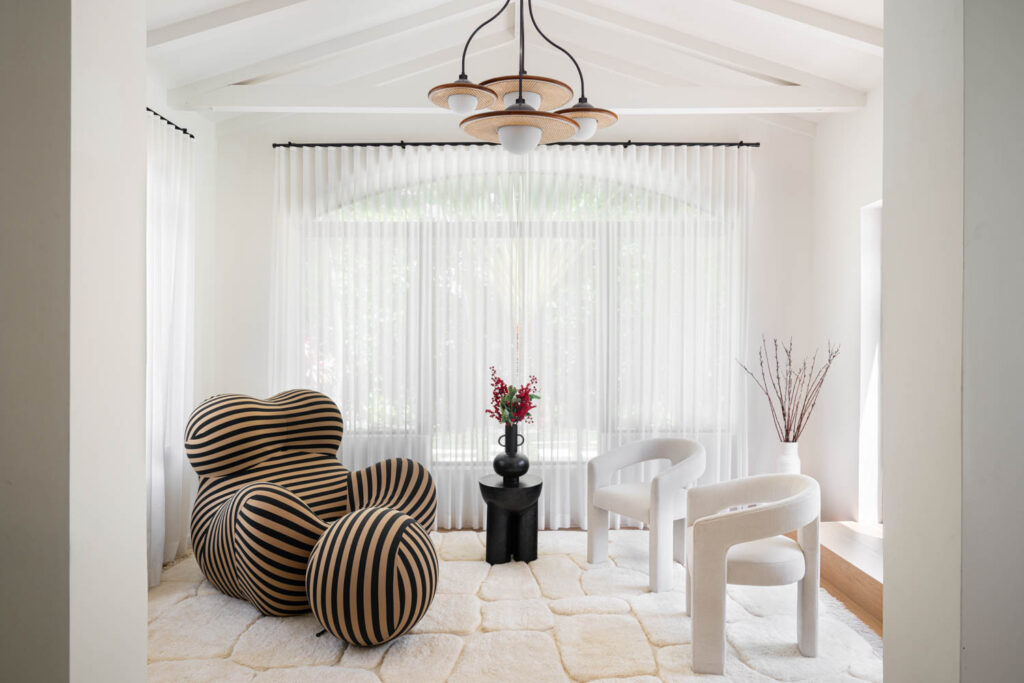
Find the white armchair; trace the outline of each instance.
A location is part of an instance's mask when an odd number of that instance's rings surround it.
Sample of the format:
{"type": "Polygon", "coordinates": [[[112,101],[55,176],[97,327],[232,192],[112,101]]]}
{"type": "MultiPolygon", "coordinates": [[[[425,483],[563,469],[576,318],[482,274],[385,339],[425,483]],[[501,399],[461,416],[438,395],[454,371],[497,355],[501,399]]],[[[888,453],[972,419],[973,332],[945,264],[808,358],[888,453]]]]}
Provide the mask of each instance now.
{"type": "Polygon", "coordinates": [[[656,593],[671,588],[672,558],[685,564],[685,544],[686,488],[703,474],[706,464],[705,449],[698,443],[684,439],[660,438],[629,443],[591,460],[588,464],[588,562],[606,561],[608,554],[608,512],[614,512],[650,525],[650,589],[656,593]],[[668,459],[673,465],[655,476],[650,483],[611,484],[616,472],[630,465],[660,459],[668,459]]]}
{"type": "Polygon", "coordinates": [[[797,607],[797,632],[799,650],[804,656],[813,657],[817,654],[819,559],[820,494],[818,483],[808,476],[797,474],[768,474],[690,489],[688,493],[686,543],[691,560],[687,566],[686,605],[692,617],[693,637],[693,670],[698,673],[723,674],[725,659],[725,634],[726,584],[765,585],[785,585],[799,581],[797,607]],[[792,531],[797,531],[797,540],[781,535],[792,531]]]}

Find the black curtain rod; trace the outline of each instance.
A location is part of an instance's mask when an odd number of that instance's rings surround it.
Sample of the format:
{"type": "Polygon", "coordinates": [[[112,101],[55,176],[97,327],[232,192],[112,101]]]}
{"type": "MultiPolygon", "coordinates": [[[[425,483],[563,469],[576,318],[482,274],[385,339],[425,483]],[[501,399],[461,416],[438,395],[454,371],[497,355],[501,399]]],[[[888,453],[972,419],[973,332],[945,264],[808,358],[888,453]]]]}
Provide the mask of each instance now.
{"type": "MultiPolygon", "coordinates": [[[[403,148],[425,146],[500,146],[496,143],[476,142],[400,142],[362,142],[340,143],[273,143],[272,148],[337,147],[399,147],[403,148]]],[[[566,142],[552,143],[546,146],[560,146],[564,145],[573,146],[621,146],[625,147],[636,146],[687,146],[702,147],[706,146],[739,147],[760,147],[760,142],[634,142],[629,140],[624,142],[566,142]]]]}
{"type": "Polygon", "coordinates": [[[147,111],[156,116],[167,124],[171,126],[181,132],[193,139],[195,139],[195,135],[189,132],[187,129],[176,124],[149,107],[145,107],[147,111]]]}

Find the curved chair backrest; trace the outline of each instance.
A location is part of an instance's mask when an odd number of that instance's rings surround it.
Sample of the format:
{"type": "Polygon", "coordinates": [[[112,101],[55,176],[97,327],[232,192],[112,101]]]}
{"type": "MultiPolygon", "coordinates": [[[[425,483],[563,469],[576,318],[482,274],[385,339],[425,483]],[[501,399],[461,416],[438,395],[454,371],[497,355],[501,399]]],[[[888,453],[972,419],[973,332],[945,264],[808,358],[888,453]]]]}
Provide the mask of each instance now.
{"type": "Polygon", "coordinates": [[[816,480],[806,475],[785,473],[781,474],[771,474],[754,477],[758,487],[756,498],[763,498],[754,502],[778,509],[779,523],[791,530],[795,530],[809,523],[820,516],[821,507],[820,500],[820,486],[816,480]]]}
{"type": "Polygon", "coordinates": [[[247,470],[276,453],[294,451],[320,454],[336,459],[344,431],[342,417],[336,404],[324,394],[310,390],[294,390],[281,393],[265,400],[234,394],[222,394],[207,399],[193,411],[186,426],[185,441],[186,454],[194,470],[201,476],[218,477],[247,470]]]}
{"type": "Polygon", "coordinates": [[[806,475],[795,473],[771,473],[734,480],[742,496],[747,503],[772,503],[785,501],[795,497],[804,496],[815,497],[819,488],[816,480],[806,475]]]}
{"type": "Polygon", "coordinates": [[[703,446],[695,441],[682,438],[670,438],[660,437],[640,440],[626,443],[612,450],[608,454],[614,454],[618,467],[623,467],[625,463],[632,464],[660,459],[668,459],[672,465],[676,465],[693,456],[704,452],[703,446]]]}
{"type": "Polygon", "coordinates": [[[820,516],[820,488],[817,481],[807,475],[786,473],[759,475],[691,489],[688,498],[688,525],[734,526],[737,532],[734,542],[785,533],[802,528],[820,516]],[[755,506],[731,510],[727,509],[739,506],[755,506]]]}

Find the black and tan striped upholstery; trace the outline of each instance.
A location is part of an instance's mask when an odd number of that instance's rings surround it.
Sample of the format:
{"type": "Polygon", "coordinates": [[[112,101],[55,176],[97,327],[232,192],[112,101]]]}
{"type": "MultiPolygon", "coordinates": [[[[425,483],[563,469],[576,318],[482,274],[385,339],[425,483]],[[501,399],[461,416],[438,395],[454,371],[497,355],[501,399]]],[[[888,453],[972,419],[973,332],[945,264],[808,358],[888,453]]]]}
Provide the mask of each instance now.
{"type": "Polygon", "coordinates": [[[425,530],[408,516],[390,508],[372,507],[353,512],[330,527],[319,540],[312,552],[306,582],[311,608],[320,623],[338,638],[357,645],[368,646],[379,644],[407,631],[423,617],[436,591],[438,567],[436,555],[425,530]]]}
{"type": "Polygon", "coordinates": [[[315,391],[294,390],[263,400],[240,395],[217,395],[194,410],[186,428],[186,453],[201,482],[192,513],[191,531],[196,560],[209,581],[223,593],[249,601],[266,615],[284,616],[308,612],[315,587],[318,604],[312,609],[325,628],[340,638],[359,644],[381,643],[402,634],[420,619],[435,595],[438,561],[426,534],[434,523],[437,499],[433,482],[425,468],[411,460],[391,459],[351,474],[337,459],[343,432],[342,415],[331,399],[315,391]],[[341,597],[369,581],[374,587],[373,597],[357,601],[341,597]],[[309,560],[316,546],[315,563],[309,560]]]}

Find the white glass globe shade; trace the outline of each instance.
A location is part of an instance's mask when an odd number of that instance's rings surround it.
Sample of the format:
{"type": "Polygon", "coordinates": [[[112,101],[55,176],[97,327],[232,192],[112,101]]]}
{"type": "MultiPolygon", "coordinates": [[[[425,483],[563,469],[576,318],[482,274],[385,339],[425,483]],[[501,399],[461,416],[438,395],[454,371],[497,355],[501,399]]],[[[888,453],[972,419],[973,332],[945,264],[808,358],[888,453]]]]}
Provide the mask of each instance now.
{"type": "Polygon", "coordinates": [[[476,96],[471,94],[453,94],[448,97],[448,106],[450,110],[457,114],[464,115],[474,111],[477,107],[478,100],[476,96]]]}
{"type": "MultiPolygon", "coordinates": [[[[523,92],[523,98],[528,105],[535,109],[539,109],[541,101],[541,97],[538,93],[525,90],[523,92]]],[[[505,94],[503,98],[504,103],[507,107],[515,104],[519,94],[518,88],[512,92],[505,94]]]]}
{"type": "Polygon", "coordinates": [[[498,137],[504,149],[510,153],[519,155],[528,153],[539,144],[542,134],[542,130],[536,126],[514,125],[498,127],[498,137]]]}
{"type": "Polygon", "coordinates": [[[589,117],[578,117],[573,120],[581,127],[572,139],[581,141],[590,139],[596,133],[598,126],[598,122],[596,119],[589,117]]]}

